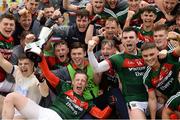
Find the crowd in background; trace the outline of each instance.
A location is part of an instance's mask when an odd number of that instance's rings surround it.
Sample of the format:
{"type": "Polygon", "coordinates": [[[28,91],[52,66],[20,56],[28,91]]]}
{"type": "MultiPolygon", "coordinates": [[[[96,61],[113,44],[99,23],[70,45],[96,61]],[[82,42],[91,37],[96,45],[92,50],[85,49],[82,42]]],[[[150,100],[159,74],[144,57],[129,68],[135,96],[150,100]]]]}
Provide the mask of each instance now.
{"type": "Polygon", "coordinates": [[[180,119],[180,41],[180,0],[2,0],[0,3],[0,119],[35,119],[95,119],[99,118],[114,119],[180,119]],[[41,48],[40,60],[36,61],[28,57],[24,48],[29,44],[39,41],[39,36],[47,34],[41,31],[46,27],[52,29],[53,33],[48,41],[41,48]]]}

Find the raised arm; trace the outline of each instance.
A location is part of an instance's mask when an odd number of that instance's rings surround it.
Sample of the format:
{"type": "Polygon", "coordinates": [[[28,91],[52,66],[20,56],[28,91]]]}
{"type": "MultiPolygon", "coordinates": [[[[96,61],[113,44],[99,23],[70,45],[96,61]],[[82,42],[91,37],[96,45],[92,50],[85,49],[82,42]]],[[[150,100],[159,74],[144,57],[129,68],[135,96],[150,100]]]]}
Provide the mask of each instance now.
{"type": "Polygon", "coordinates": [[[93,52],[94,47],[96,46],[96,42],[92,40],[91,39],[88,43],[88,57],[89,61],[93,68],[95,72],[99,73],[100,72],[104,72],[108,70],[109,70],[110,66],[108,62],[105,60],[104,60],[101,62],[99,64],[93,52]]]}
{"type": "Polygon", "coordinates": [[[49,69],[46,61],[44,56],[42,56],[42,62],[39,63],[39,66],[42,71],[43,74],[51,85],[55,88],[59,83],[60,81],[60,79],[52,73],[49,69]]]}
{"type": "Polygon", "coordinates": [[[13,65],[3,57],[3,55],[0,51],[0,67],[2,67],[7,73],[11,73],[13,69],[13,65]]]}
{"type": "Polygon", "coordinates": [[[64,9],[74,11],[76,11],[80,8],[77,6],[69,3],[69,0],[63,0],[63,5],[64,9]]]}

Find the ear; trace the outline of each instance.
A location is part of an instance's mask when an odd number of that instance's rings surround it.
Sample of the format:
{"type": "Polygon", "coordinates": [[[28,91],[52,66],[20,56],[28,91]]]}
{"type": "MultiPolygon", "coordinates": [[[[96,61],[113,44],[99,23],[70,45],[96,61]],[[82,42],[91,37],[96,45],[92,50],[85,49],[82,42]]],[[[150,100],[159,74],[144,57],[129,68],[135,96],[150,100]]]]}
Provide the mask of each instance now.
{"type": "Polygon", "coordinates": [[[87,54],[85,50],[84,52],[84,57],[86,57],[86,53],[87,54]]]}
{"type": "Polygon", "coordinates": [[[157,16],[158,15],[154,14],[154,22],[156,20],[157,16]]]}

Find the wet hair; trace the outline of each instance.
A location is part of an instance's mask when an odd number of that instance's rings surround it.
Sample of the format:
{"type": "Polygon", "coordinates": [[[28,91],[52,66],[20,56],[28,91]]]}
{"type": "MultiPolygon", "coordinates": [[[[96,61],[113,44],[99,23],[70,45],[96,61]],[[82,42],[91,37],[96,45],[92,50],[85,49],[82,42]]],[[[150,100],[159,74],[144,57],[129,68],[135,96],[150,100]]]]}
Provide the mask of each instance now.
{"type": "Polygon", "coordinates": [[[82,48],[85,52],[86,51],[86,47],[85,44],[84,44],[80,42],[73,42],[70,46],[70,53],[72,49],[82,48]]]}
{"type": "Polygon", "coordinates": [[[0,17],[0,22],[5,18],[12,20],[16,21],[15,20],[15,19],[13,15],[5,13],[6,14],[2,14],[0,17]]]}
{"type": "Polygon", "coordinates": [[[141,47],[141,51],[148,50],[148,49],[157,48],[154,42],[144,42],[141,47]]]}
{"type": "Polygon", "coordinates": [[[149,5],[147,6],[142,9],[142,13],[141,14],[145,12],[149,12],[147,13],[153,12],[156,16],[157,12],[155,6],[149,5]]]}
{"type": "Polygon", "coordinates": [[[76,16],[80,16],[81,18],[86,17],[90,18],[89,17],[90,13],[88,13],[90,12],[85,9],[81,9],[76,12],[76,16]]]}
{"type": "Polygon", "coordinates": [[[106,21],[106,22],[109,21],[113,21],[111,22],[115,21],[118,26],[119,24],[119,22],[117,18],[113,17],[109,17],[106,21]]]}
{"type": "Polygon", "coordinates": [[[154,28],[154,32],[163,30],[168,31],[168,30],[167,26],[163,25],[156,25],[154,28]]]}

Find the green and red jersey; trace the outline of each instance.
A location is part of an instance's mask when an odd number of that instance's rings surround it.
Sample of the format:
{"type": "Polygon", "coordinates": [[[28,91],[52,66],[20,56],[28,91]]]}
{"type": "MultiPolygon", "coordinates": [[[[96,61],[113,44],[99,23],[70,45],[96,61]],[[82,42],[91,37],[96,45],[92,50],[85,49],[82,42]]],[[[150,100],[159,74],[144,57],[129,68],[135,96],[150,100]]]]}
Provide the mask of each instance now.
{"type": "Polygon", "coordinates": [[[178,94],[171,96],[173,97],[170,97],[166,103],[166,107],[170,108],[171,110],[180,112],[180,92],[176,93],[178,94]]]}
{"type": "Polygon", "coordinates": [[[57,92],[58,90],[58,95],[57,97],[50,108],[57,112],[63,119],[71,119],[69,118],[77,119],[82,117],[85,113],[87,111],[94,106],[92,102],[85,102],[83,96],[81,96],[73,92],[72,88],[70,84],[66,83],[61,80],[61,81],[56,87],[57,92]]]}
{"type": "Polygon", "coordinates": [[[155,89],[159,90],[162,94],[166,95],[168,98],[177,93],[180,89],[180,85],[178,80],[178,76],[180,68],[180,66],[179,57],[176,56],[174,52],[172,53],[168,53],[167,58],[163,60],[160,61],[160,67],[156,70],[154,70],[149,67],[148,67],[146,72],[143,77],[145,86],[146,86],[148,91],[154,90],[155,89]]]}
{"type": "Polygon", "coordinates": [[[143,26],[137,27],[139,26],[134,26],[132,27],[136,30],[139,40],[145,42],[154,42],[153,35],[153,30],[151,31],[145,31],[143,28],[143,26]]]}
{"type": "MultiPolygon", "coordinates": [[[[3,55],[5,59],[9,60],[10,56],[11,57],[13,46],[13,38],[12,37],[8,38],[4,37],[0,32],[0,51],[3,55]]],[[[4,80],[6,76],[6,72],[0,67],[0,82],[4,80]]]]}
{"type": "Polygon", "coordinates": [[[55,88],[58,93],[58,95],[50,108],[55,111],[60,115],[62,119],[79,119],[87,112],[88,112],[92,115],[98,118],[107,118],[109,115],[111,111],[111,108],[108,106],[103,110],[98,109],[91,101],[85,101],[84,97],[77,94],[72,90],[72,86],[68,83],[67,83],[62,80],[61,80],[50,71],[46,62],[45,57],[44,58],[43,56],[42,61],[39,65],[44,75],[50,84],[55,88]]]}
{"type": "Polygon", "coordinates": [[[143,76],[146,69],[146,67],[143,59],[142,58],[141,54],[138,50],[138,54],[137,55],[133,55],[125,53],[121,54],[116,54],[112,56],[109,60],[107,60],[111,67],[115,69],[118,74],[120,79],[122,82],[122,92],[125,98],[126,102],[135,101],[147,101],[147,93],[145,87],[143,83],[143,76]]]}

